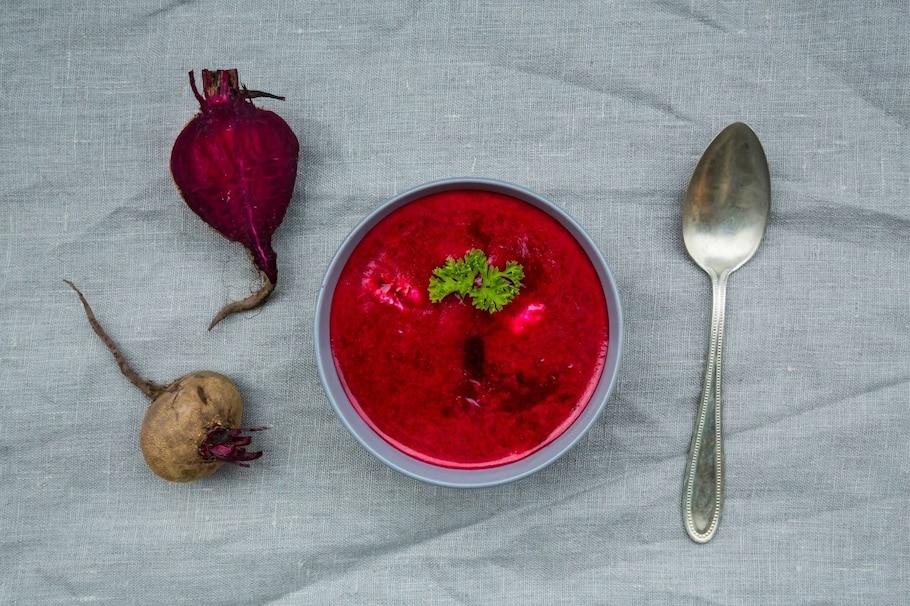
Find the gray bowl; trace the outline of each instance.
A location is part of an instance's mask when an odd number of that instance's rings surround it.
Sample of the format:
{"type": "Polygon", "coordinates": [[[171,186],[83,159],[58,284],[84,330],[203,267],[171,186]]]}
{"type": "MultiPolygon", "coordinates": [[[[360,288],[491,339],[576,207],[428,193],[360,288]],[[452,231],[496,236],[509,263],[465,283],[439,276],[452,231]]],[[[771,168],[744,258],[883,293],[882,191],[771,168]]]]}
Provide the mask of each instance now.
{"type": "Polygon", "coordinates": [[[330,404],[345,427],[366,450],[388,466],[410,477],[440,486],[470,488],[485,487],[507,483],[529,475],[551,464],[574,446],[593,425],[607,404],[619,371],[623,338],[622,314],[618,290],[608,265],[592,240],[575,220],[554,204],[534,192],[513,184],[482,178],[454,178],[423,184],[398,195],[368,215],[344,241],[329,265],[318,295],[315,318],[315,349],[318,371],[330,404]],[[342,269],[365,234],[390,213],[411,202],[429,195],[452,190],[483,190],[514,197],[548,213],[573,235],[588,255],[600,278],[608,308],[609,346],[602,376],[589,402],[579,417],[555,440],[523,459],[496,467],[477,469],[457,469],[438,466],[415,459],[392,446],[370,428],[350,403],[336,370],[330,345],[329,320],[332,297],[342,269]]]}

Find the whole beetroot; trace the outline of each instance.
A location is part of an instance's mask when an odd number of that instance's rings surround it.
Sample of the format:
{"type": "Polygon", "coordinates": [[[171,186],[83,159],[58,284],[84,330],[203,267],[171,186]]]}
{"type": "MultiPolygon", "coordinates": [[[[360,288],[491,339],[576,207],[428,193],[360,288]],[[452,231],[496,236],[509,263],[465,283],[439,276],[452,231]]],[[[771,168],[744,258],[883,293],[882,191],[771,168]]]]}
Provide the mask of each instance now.
{"type": "Polygon", "coordinates": [[[259,291],[242,300],[230,303],[218,312],[209,326],[209,330],[228,315],[254,308],[266,300],[277,283],[277,258],[272,246],[272,236],[282,222],[291,199],[296,178],[299,149],[298,139],[285,121],[275,113],[255,106],[250,99],[261,97],[284,98],[240,86],[237,69],[202,71],[203,97],[197,89],[193,72],[189,72],[190,84],[202,110],[184,128],[174,143],[170,163],[173,179],[187,205],[204,221],[224,236],[243,245],[264,279],[259,291]]]}
{"type": "Polygon", "coordinates": [[[226,376],[212,371],[197,371],[184,376],[167,385],[161,385],[140,377],[129,365],[117,346],[100,325],[83,294],[72,282],[65,280],[67,284],[76,292],[84,308],[91,327],[111,352],[122,373],[152,401],[140,429],[140,449],[147,464],[154,473],[164,479],[177,482],[185,482],[208,477],[226,462],[248,468],[247,462],[262,457],[262,451],[250,452],[245,449],[251,442],[251,437],[244,433],[266,429],[262,427],[239,429],[242,415],[241,397],[236,385],[226,376]]]}

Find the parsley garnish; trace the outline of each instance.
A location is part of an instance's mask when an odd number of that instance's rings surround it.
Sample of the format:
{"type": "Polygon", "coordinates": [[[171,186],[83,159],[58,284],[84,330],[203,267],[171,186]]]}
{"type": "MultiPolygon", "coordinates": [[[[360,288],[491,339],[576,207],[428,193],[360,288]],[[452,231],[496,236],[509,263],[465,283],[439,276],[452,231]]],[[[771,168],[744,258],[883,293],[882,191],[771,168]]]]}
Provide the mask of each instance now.
{"type": "Polygon", "coordinates": [[[447,258],[445,264],[433,270],[429,285],[429,297],[432,302],[438,302],[450,294],[456,294],[461,298],[470,297],[475,308],[492,313],[498,311],[514,299],[522,285],[521,281],[524,277],[523,267],[515,261],[507,262],[503,271],[489,263],[487,257],[483,251],[474,248],[461,259],[447,258]]]}

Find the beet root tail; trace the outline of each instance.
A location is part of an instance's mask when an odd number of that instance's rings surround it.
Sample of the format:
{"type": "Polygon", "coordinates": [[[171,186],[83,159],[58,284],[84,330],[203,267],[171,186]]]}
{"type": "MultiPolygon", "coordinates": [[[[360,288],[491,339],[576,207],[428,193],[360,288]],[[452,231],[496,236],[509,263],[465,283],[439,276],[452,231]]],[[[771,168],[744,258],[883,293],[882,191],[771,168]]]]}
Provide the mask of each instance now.
{"type": "Polygon", "coordinates": [[[122,373],[132,384],[138,388],[149,398],[153,400],[168,387],[155,383],[138,375],[128,363],[113,339],[108,335],[101,325],[88,302],[80,290],[71,281],[64,279],[64,282],[72,288],[80,299],[91,327],[113,356],[122,373]]]}
{"type": "Polygon", "coordinates": [[[265,274],[262,274],[263,280],[263,285],[258,291],[247,297],[241,300],[232,302],[226,305],[215,315],[208,328],[209,331],[229,315],[253,309],[262,304],[269,296],[276,286],[265,274]]]}

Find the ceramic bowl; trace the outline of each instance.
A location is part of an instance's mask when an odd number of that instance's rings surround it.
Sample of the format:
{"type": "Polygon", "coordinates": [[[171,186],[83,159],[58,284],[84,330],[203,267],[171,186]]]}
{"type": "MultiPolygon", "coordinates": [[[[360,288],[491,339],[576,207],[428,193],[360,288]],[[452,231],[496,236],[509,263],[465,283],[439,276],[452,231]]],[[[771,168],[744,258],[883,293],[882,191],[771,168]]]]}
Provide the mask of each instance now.
{"type": "Polygon", "coordinates": [[[329,265],[319,292],[315,317],[315,349],[318,371],[329,402],[343,425],[362,447],[386,465],[410,477],[441,486],[471,488],[499,485],[533,474],[554,462],[568,451],[579,441],[598,419],[608,402],[619,372],[623,339],[622,313],[618,289],[609,267],[596,245],[580,225],[557,205],[538,194],[520,186],[495,180],[476,178],[458,178],[427,183],[399,194],[366,216],[343,242],[329,265]],[[360,242],[378,223],[395,211],[427,196],[457,190],[477,190],[510,196],[543,211],[558,222],[575,239],[590,261],[598,276],[606,304],[609,335],[608,346],[601,376],[580,414],[554,439],[525,457],[509,463],[488,467],[466,469],[434,464],[415,457],[394,446],[371,427],[352,403],[347,393],[333,354],[330,330],[333,297],[343,269],[360,242]]]}

